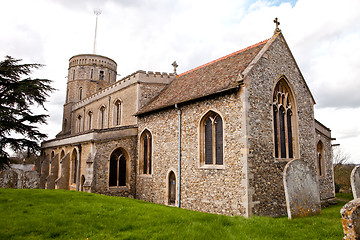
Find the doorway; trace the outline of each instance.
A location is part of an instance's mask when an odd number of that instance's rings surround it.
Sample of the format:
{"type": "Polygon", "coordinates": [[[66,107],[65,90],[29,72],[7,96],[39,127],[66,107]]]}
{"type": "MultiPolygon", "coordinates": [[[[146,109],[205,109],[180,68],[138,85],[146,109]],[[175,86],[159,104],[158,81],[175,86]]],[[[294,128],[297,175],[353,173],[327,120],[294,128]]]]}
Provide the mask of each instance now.
{"type": "Polygon", "coordinates": [[[176,180],[175,175],[173,171],[172,170],[169,174],[169,189],[168,194],[169,192],[168,200],[169,198],[169,205],[175,205],[176,195],[176,180]]]}

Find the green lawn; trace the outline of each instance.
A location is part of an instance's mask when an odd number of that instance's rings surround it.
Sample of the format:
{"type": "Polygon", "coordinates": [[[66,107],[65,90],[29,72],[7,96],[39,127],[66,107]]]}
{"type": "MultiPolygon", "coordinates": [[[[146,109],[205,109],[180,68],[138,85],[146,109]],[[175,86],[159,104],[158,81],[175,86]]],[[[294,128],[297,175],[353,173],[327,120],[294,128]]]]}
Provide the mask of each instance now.
{"type": "Polygon", "coordinates": [[[343,235],[339,210],[345,202],[341,202],[329,208],[323,210],[321,215],[298,219],[289,220],[285,217],[278,218],[260,217],[252,217],[248,219],[241,217],[231,217],[197,212],[154,204],[131,199],[78,192],[58,190],[30,190],[0,189],[0,239],[146,239],[338,239],[342,239],[343,235]]]}

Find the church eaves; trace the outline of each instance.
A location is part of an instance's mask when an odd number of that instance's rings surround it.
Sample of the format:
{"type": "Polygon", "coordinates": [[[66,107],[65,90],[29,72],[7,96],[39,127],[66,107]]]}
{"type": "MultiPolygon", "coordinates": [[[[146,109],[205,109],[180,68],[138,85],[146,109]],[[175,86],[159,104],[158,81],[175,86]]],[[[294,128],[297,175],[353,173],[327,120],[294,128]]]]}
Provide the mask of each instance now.
{"type": "Polygon", "coordinates": [[[136,115],[139,115],[158,110],[169,107],[176,104],[187,102],[232,89],[238,86],[237,79],[238,81],[239,76],[246,68],[265,45],[269,41],[267,40],[261,42],[218,59],[181,74],[176,77],[171,83],[146,105],[139,110],[136,115]]]}

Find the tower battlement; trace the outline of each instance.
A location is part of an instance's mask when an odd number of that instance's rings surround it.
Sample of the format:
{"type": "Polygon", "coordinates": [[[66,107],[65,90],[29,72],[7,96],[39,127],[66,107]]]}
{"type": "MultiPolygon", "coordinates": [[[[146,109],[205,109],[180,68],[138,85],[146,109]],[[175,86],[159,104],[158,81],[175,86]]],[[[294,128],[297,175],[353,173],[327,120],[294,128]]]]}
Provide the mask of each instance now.
{"type": "Polygon", "coordinates": [[[72,67],[78,66],[82,66],[86,65],[104,67],[109,69],[113,71],[117,71],[117,63],[113,60],[107,57],[99,55],[91,54],[81,54],[73,56],[69,60],[69,69],[72,67]]]}

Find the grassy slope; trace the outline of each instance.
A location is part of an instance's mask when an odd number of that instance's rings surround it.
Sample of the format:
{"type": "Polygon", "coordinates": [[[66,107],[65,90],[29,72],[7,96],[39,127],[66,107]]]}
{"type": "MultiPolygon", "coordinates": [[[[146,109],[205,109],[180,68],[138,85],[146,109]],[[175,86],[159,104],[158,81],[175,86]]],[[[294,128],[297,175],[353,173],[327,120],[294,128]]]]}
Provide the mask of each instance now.
{"type": "Polygon", "coordinates": [[[127,239],[341,239],[343,236],[339,211],[343,203],[323,210],[321,215],[305,218],[289,220],[285,217],[278,218],[254,217],[247,219],[240,217],[231,217],[197,212],[154,204],[131,199],[59,190],[28,190],[0,189],[0,239],[127,239]]]}

